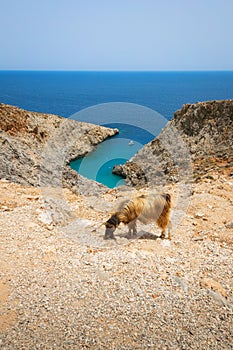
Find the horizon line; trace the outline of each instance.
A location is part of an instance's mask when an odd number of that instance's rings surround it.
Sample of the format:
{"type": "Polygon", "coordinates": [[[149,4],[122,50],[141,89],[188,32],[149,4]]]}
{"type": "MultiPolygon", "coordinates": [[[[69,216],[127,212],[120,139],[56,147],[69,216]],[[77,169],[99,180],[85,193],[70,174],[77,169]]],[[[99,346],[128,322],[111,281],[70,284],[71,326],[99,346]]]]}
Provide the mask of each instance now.
{"type": "Polygon", "coordinates": [[[160,69],[162,70],[156,69],[150,69],[152,70],[146,69],[134,69],[136,70],[131,69],[127,70],[127,69],[97,69],[0,69],[0,72],[30,72],[158,72],[156,73],[163,72],[233,72],[233,69],[182,69],[160,69]]]}

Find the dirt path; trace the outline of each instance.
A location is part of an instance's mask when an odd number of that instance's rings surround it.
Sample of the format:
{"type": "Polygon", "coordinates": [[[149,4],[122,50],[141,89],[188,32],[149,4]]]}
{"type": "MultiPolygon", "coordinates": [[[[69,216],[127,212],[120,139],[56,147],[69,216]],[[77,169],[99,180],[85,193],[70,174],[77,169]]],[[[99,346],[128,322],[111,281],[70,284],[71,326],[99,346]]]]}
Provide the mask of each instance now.
{"type": "MultiPolygon", "coordinates": [[[[116,241],[103,241],[104,227],[100,225],[107,217],[115,202],[116,193],[112,190],[98,198],[98,205],[93,205],[93,198],[77,196],[66,190],[64,195],[74,215],[71,222],[62,227],[54,226],[48,219],[40,190],[0,181],[0,260],[0,348],[5,350],[42,349],[193,349],[233,349],[233,260],[232,256],[233,240],[233,178],[226,176],[222,176],[214,180],[208,179],[194,186],[189,207],[183,219],[173,233],[172,240],[127,239],[121,236],[128,230],[124,227],[119,228],[116,241]]],[[[157,228],[153,228],[153,233],[158,234],[157,228]]],[[[140,225],[139,230],[146,229],[140,225]]]]}

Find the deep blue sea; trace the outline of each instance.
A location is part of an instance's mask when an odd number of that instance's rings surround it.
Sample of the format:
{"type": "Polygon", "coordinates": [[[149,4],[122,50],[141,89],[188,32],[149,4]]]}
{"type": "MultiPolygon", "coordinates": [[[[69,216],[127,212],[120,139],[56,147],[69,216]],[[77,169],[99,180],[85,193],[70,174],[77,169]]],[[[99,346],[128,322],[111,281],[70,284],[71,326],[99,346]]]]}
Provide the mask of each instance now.
{"type": "Polygon", "coordinates": [[[75,116],[74,119],[85,120],[98,124],[104,124],[115,125],[120,129],[120,133],[115,139],[102,144],[97,149],[90,157],[72,164],[72,168],[79,169],[85,175],[104,183],[111,188],[118,184],[119,178],[111,175],[112,166],[130,158],[141,146],[151,140],[160,130],[164,125],[164,121],[171,119],[175,111],[181,108],[183,104],[209,100],[233,99],[233,71],[179,72],[103,72],[39,71],[0,71],[0,102],[18,106],[25,109],[39,112],[57,114],[69,118],[75,116]],[[164,119],[158,121],[153,111],[158,112],[164,119]],[[135,104],[139,107],[134,109],[135,104]]]}

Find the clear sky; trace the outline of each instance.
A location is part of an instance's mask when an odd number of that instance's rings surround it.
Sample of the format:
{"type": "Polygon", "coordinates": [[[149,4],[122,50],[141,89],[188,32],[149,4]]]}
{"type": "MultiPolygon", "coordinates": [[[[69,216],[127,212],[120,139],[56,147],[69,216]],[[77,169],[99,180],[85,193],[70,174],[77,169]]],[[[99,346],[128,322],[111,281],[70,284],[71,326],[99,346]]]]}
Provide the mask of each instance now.
{"type": "Polygon", "coordinates": [[[233,0],[65,0],[0,0],[0,69],[34,69],[77,70],[233,70],[233,0]]]}

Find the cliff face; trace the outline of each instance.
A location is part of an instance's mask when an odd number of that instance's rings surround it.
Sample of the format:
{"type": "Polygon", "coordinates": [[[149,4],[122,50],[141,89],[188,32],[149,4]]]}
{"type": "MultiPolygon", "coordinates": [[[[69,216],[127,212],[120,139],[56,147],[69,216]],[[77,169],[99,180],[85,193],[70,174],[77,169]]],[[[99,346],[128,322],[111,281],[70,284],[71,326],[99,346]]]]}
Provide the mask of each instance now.
{"type": "Polygon", "coordinates": [[[146,182],[160,184],[168,181],[175,182],[190,176],[197,180],[203,177],[211,177],[211,172],[223,172],[231,176],[233,169],[233,100],[224,100],[222,101],[216,101],[202,102],[194,104],[185,104],[182,109],[175,112],[174,117],[166,126],[157,138],[145,146],[128,162],[122,166],[117,166],[113,171],[126,178],[128,183],[135,186],[140,185],[144,185],[146,182]]]}
{"type": "Polygon", "coordinates": [[[28,185],[58,186],[62,183],[66,187],[71,188],[75,190],[78,184],[82,184],[86,181],[68,166],[70,160],[84,156],[87,153],[92,151],[96,145],[108,137],[113,135],[118,131],[115,130],[72,120],[53,115],[25,111],[19,108],[3,104],[0,104],[0,178],[4,178],[12,182],[28,185]]]}
{"type": "Polygon", "coordinates": [[[216,167],[216,170],[224,170],[233,166],[233,100],[227,100],[225,101],[214,101],[198,103],[193,105],[188,104],[184,105],[182,109],[174,114],[174,125],[181,133],[191,153],[195,168],[195,171],[201,175],[203,175],[206,169],[210,171],[211,163],[216,167]],[[207,166],[209,162],[210,167],[207,166]]]}
{"type": "MultiPolygon", "coordinates": [[[[160,185],[169,182],[175,182],[192,178],[197,180],[203,177],[212,177],[211,173],[223,172],[229,175],[233,173],[233,100],[204,102],[184,105],[181,110],[175,112],[174,117],[166,126],[157,138],[145,146],[128,162],[124,165],[115,167],[114,172],[125,177],[128,184],[135,186],[142,185],[146,183],[160,185]]],[[[118,131],[56,116],[26,111],[9,105],[0,104],[0,178],[25,185],[62,187],[64,186],[76,191],[81,188],[91,190],[90,181],[80,176],[67,165],[73,159],[81,157],[94,149],[95,145],[118,131]]],[[[95,183],[91,182],[92,186],[100,186],[95,183]]]]}

